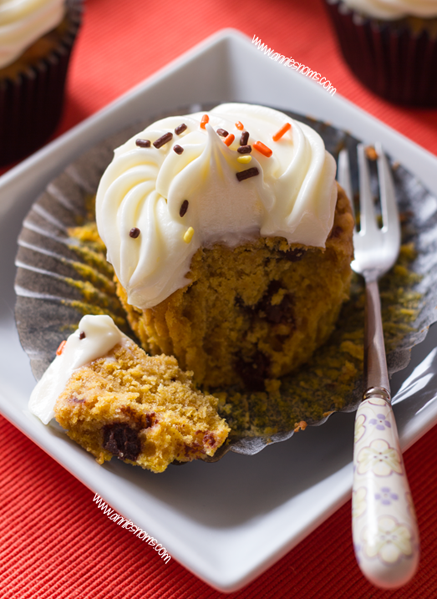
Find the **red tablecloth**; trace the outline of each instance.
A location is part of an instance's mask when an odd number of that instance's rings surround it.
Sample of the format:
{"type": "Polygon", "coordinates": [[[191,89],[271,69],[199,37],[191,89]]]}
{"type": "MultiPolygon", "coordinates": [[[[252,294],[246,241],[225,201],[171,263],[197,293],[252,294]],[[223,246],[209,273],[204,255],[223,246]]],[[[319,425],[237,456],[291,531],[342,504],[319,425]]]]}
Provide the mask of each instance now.
{"type": "MultiPolygon", "coordinates": [[[[431,151],[437,153],[437,111],[412,110],[395,107],[372,95],[355,80],[342,61],[321,0],[255,0],[251,2],[223,0],[145,2],[140,0],[88,0],[83,25],[71,66],[65,113],[58,135],[99,109],[213,32],[225,27],[236,27],[251,36],[255,34],[281,54],[291,56],[326,76],[342,95],[431,151]]],[[[182,599],[227,597],[207,586],[173,560],[166,565],[154,551],[127,531],[115,526],[92,502],[93,494],[0,416],[0,443],[2,459],[0,466],[0,599],[55,599],[172,598],[182,599]]],[[[437,517],[435,513],[437,482],[435,455],[437,426],[406,453],[405,460],[416,505],[422,539],[422,562],[416,578],[405,588],[393,593],[376,590],[363,579],[355,562],[351,540],[349,503],[274,566],[248,587],[230,597],[350,599],[395,597],[403,598],[437,598],[437,517]]]]}

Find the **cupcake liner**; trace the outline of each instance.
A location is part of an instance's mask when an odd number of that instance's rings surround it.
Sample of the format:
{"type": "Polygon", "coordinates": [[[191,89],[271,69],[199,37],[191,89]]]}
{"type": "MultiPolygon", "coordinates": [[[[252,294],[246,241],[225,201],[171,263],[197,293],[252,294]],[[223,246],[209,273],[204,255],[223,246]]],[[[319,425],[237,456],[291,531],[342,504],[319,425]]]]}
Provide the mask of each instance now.
{"type": "MultiPolygon", "coordinates": [[[[125,332],[134,338],[113,286],[113,272],[105,260],[105,250],[71,235],[71,228],[85,223],[90,213],[90,199],[96,192],[100,178],[113,156],[113,149],[156,120],[146,123],[137,124],[91,149],[50,184],[44,194],[34,203],[23,224],[18,243],[16,287],[16,322],[21,343],[28,354],[35,377],[39,379],[54,358],[57,347],[74,330],[85,313],[105,313],[111,315],[125,332]]],[[[343,337],[346,324],[355,318],[362,293],[362,283],[354,282],[351,302],[346,304],[339,319],[339,325],[331,338],[297,374],[282,378],[280,392],[242,394],[230,389],[213,391],[221,398],[219,410],[231,426],[230,442],[220,449],[211,461],[219,459],[228,451],[252,455],[272,443],[289,439],[301,426],[323,424],[333,411],[355,411],[362,398],[362,361],[355,361],[356,373],[348,387],[325,384],[320,373],[321,364],[341,354],[339,379],[344,365],[354,368],[354,357],[340,352],[343,337]],[[309,389],[305,396],[300,392],[309,389]]],[[[416,178],[400,165],[393,173],[400,211],[409,216],[403,228],[404,242],[414,242],[418,255],[409,266],[413,283],[404,282],[405,293],[421,299],[410,327],[401,322],[401,334],[393,340],[394,350],[387,356],[390,375],[408,365],[412,348],[425,338],[430,325],[437,320],[437,260],[437,202],[416,178]]],[[[348,148],[351,159],[353,191],[358,192],[356,149],[358,141],[347,133],[322,122],[288,112],[290,116],[311,126],[321,135],[328,150],[336,157],[342,148],[348,148]]],[[[384,322],[389,331],[396,328],[396,314],[392,314],[393,300],[386,300],[387,292],[383,278],[381,282],[384,322]]],[[[373,190],[377,193],[377,175],[371,163],[373,190]]],[[[358,317],[361,333],[364,326],[363,302],[358,317]]],[[[190,111],[185,108],[171,114],[186,114],[190,111]]],[[[196,106],[196,110],[209,110],[211,106],[196,106]]]]}
{"type": "Polygon", "coordinates": [[[67,0],[67,7],[68,27],[61,42],[52,52],[34,66],[30,67],[13,79],[0,79],[0,165],[4,165],[20,159],[33,152],[47,140],[56,128],[61,117],[66,79],[70,57],[81,22],[82,8],[82,0],[67,0]]]}
{"type": "Polygon", "coordinates": [[[327,9],[335,29],[343,56],[355,76],[367,87],[375,93],[387,100],[395,103],[420,107],[437,107],[437,39],[424,28],[419,32],[414,32],[406,18],[401,21],[383,21],[365,17],[349,8],[340,0],[326,0],[327,9]]]}

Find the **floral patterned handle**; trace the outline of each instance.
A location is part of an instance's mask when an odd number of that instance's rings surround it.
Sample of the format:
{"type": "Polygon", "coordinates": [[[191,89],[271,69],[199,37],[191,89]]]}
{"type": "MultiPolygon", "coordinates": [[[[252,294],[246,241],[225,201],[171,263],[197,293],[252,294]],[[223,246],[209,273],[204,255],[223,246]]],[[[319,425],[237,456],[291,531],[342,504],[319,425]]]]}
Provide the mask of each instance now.
{"type": "Polygon", "coordinates": [[[382,588],[392,589],[401,586],[410,580],[417,570],[420,555],[418,530],[414,508],[400,449],[396,424],[390,403],[381,397],[370,397],[362,402],[357,412],[355,424],[354,467],[354,476],[352,506],[352,517],[353,539],[357,560],[364,575],[375,585],[382,588]]]}

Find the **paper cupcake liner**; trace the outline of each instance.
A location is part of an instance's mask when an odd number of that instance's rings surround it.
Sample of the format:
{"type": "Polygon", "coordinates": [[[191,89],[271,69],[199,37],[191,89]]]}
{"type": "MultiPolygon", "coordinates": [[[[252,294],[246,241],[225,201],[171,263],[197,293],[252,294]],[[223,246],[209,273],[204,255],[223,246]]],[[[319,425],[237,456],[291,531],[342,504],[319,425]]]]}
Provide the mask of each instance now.
{"type": "MultiPolygon", "coordinates": [[[[105,251],[81,242],[71,234],[71,229],[85,222],[91,196],[95,195],[100,178],[112,158],[114,149],[153,121],[137,124],[93,148],[70,166],[50,184],[45,192],[33,205],[24,222],[18,241],[16,288],[16,320],[20,340],[30,359],[34,374],[38,380],[54,358],[57,347],[77,326],[84,313],[106,313],[112,316],[123,329],[134,338],[113,287],[112,271],[104,259],[105,251]]],[[[218,459],[229,450],[249,455],[255,454],[269,444],[289,439],[303,424],[318,425],[324,423],[333,411],[355,411],[362,398],[362,363],[358,362],[356,375],[347,389],[323,384],[319,369],[324,360],[341,355],[341,366],[353,363],[354,357],[340,352],[343,330],[349,320],[356,317],[356,306],[353,301],[346,304],[339,320],[339,325],[328,342],[314,354],[312,361],[297,373],[282,379],[280,393],[242,394],[232,404],[232,389],[228,391],[228,400],[220,409],[221,415],[226,418],[232,429],[230,440],[209,462],[218,459]],[[306,387],[310,389],[305,397],[299,392],[306,387]]],[[[393,373],[405,367],[409,363],[412,348],[425,338],[429,326],[437,320],[437,260],[437,202],[411,173],[400,166],[393,172],[400,211],[405,214],[413,213],[404,229],[404,242],[413,242],[419,255],[409,265],[415,283],[405,291],[413,297],[420,293],[421,303],[412,326],[396,339],[395,350],[388,355],[389,371],[393,373]]],[[[324,123],[292,113],[287,114],[313,127],[323,138],[327,149],[336,157],[342,148],[348,148],[351,158],[354,193],[358,191],[356,148],[358,141],[345,132],[324,123]]],[[[377,189],[374,162],[371,167],[375,193],[377,189]]],[[[364,327],[364,310],[359,315],[359,327],[364,327]]],[[[394,326],[389,312],[385,325],[394,326]]],[[[212,106],[196,106],[196,110],[208,110],[212,106]]],[[[190,110],[184,109],[171,114],[187,114],[190,110]]],[[[384,279],[380,286],[384,293],[384,279]]]]}
{"type": "Polygon", "coordinates": [[[326,5],[337,35],[343,57],[356,77],[367,87],[375,93],[387,100],[395,103],[420,107],[437,107],[437,40],[425,28],[415,33],[406,22],[388,22],[364,17],[346,6],[341,0],[326,0],[326,5]]]}
{"type": "Polygon", "coordinates": [[[60,119],[63,105],[65,85],[70,57],[81,22],[82,8],[82,0],[67,0],[67,9],[68,27],[61,42],[53,51],[35,65],[13,79],[4,79],[0,81],[0,165],[4,165],[20,159],[33,152],[47,140],[55,129],[60,119]]]}

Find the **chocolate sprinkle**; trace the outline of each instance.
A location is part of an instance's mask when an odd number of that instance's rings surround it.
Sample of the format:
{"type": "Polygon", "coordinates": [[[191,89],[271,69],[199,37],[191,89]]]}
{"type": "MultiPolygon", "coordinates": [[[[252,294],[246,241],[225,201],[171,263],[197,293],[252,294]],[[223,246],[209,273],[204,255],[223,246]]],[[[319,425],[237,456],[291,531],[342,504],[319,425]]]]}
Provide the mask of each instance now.
{"type": "Polygon", "coordinates": [[[79,339],[82,340],[86,337],[85,333],[84,332],[80,332],[79,339]]]}
{"type": "Polygon", "coordinates": [[[238,153],[243,154],[250,154],[252,150],[252,146],[250,145],[241,145],[237,150],[238,153]]]}
{"type": "Polygon", "coordinates": [[[173,133],[169,132],[163,135],[159,138],[153,143],[153,146],[158,149],[160,148],[167,143],[173,138],[173,133]]]}
{"type": "Polygon", "coordinates": [[[188,200],[185,199],[182,204],[180,210],[180,217],[183,217],[186,213],[188,209],[189,204],[188,200]]]}
{"type": "Polygon", "coordinates": [[[244,180],[258,175],[259,171],[257,167],[253,167],[246,170],[236,173],[237,178],[240,182],[244,180]]]}
{"type": "Polygon", "coordinates": [[[147,148],[151,146],[151,142],[150,140],[142,139],[137,139],[136,142],[135,142],[138,147],[147,148]]]}
{"type": "Polygon", "coordinates": [[[183,153],[184,149],[184,148],[179,145],[174,145],[173,148],[174,151],[179,155],[183,153]]]}
{"type": "Polygon", "coordinates": [[[174,129],[175,133],[178,135],[182,134],[187,128],[187,125],[183,123],[174,129]]]}
{"type": "Polygon", "coordinates": [[[247,131],[243,131],[240,138],[240,145],[242,146],[246,146],[248,142],[249,136],[249,132],[247,131]]]}
{"type": "Polygon", "coordinates": [[[129,235],[130,237],[135,239],[136,238],[140,235],[140,230],[137,228],[135,227],[130,230],[129,235]]]}
{"type": "Polygon", "coordinates": [[[227,137],[229,133],[225,129],[221,128],[217,129],[217,134],[222,137],[227,137]]]}

